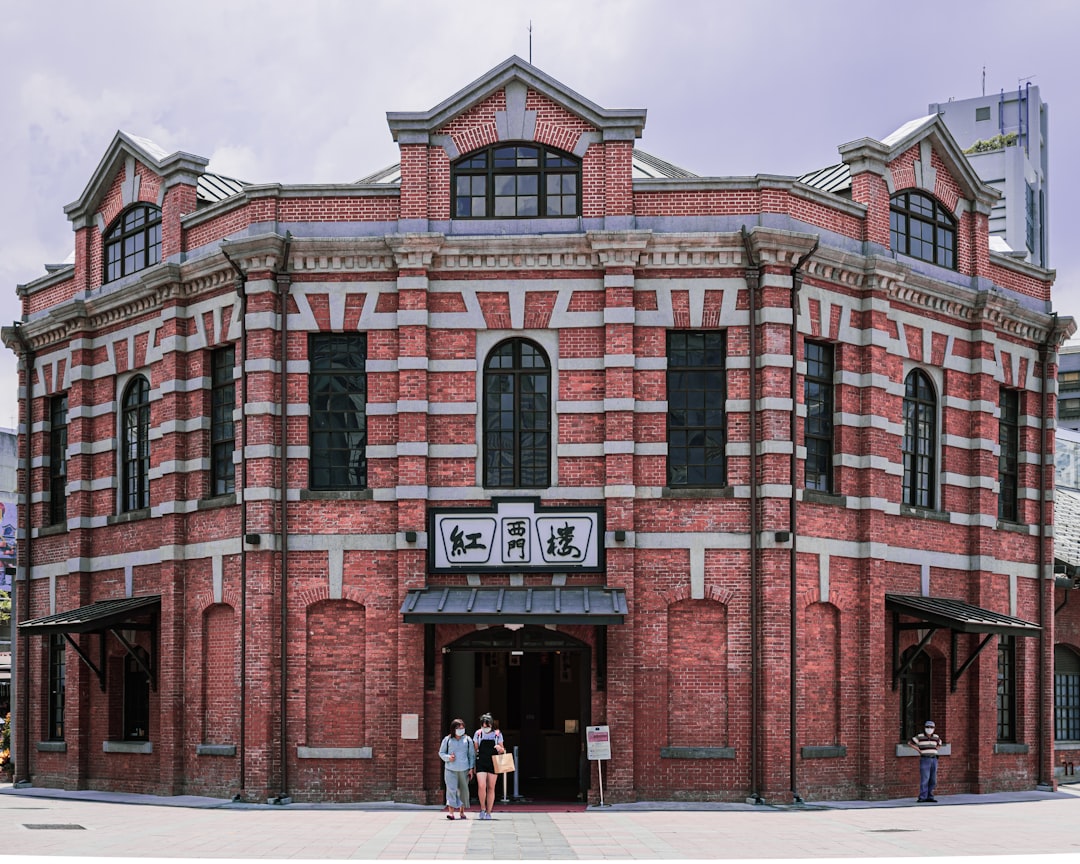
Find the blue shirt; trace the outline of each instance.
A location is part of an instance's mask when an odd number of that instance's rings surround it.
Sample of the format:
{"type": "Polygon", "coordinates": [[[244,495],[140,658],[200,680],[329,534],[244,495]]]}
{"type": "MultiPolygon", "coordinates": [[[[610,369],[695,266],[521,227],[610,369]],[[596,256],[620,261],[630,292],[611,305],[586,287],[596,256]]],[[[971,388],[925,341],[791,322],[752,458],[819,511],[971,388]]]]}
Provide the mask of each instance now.
{"type": "Polygon", "coordinates": [[[440,759],[444,762],[447,770],[462,772],[474,768],[476,759],[475,746],[472,739],[466,735],[462,735],[459,739],[451,735],[444,738],[439,750],[440,759]],[[451,753],[456,755],[454,762],[448,761],[451,753]]]}

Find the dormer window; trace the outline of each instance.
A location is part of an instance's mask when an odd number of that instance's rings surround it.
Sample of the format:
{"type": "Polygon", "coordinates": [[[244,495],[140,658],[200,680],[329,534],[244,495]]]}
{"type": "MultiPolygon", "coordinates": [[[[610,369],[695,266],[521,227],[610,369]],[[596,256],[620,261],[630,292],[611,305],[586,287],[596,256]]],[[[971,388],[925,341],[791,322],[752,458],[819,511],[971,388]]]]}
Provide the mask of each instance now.
{"type": "Polygon", "coordinates": [[[956,269],[956,222],[950,212],[937,200],[920,192],[909,191],[896,194],[891,198],[890,211],[890,240],[892,249],[896,252],[948,268],[956,269]]]}
{"type": "Polygon", "coordinates": [[[160,263],[161,258],[161,210],[156,207],[140,204],[127,209],[104,236],[105,283],[160,263]]]}
{"type": "Polygon", "coordinates": [[[580,215],[580,196],[581,163],[576,157],[545,146],[533,144],[499,144],[471,153],[452,165],[453,214],[455,218],[467,219],[490,218],[554,218],[580,215]]]}

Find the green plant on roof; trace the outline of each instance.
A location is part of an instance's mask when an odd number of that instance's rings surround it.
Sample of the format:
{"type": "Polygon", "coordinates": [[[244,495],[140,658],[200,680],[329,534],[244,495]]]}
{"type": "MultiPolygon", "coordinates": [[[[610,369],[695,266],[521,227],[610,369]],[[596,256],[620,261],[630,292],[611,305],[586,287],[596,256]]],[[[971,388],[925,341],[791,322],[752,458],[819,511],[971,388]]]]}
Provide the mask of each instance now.
{"type": "Polygon", "coordinates": [[[1019,135],[1015,133],[1000,134],[988,139],[979,140],[963,151],[967,155],[990,152],[1016,145],[1019,135]]]}

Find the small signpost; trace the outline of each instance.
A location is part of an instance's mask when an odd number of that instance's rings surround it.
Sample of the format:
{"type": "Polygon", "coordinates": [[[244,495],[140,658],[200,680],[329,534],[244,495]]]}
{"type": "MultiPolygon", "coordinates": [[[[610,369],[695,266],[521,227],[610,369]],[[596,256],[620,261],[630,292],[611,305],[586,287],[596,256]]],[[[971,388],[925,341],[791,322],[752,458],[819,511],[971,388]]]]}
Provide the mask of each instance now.
{"type": "Polygon", "coordinates": [[[587,760],[597,760],[600,798],[600,807],[604,806],[602,771],[602,761],[611,759],[610,737],[609,726],[586,726],[587,760]]]}

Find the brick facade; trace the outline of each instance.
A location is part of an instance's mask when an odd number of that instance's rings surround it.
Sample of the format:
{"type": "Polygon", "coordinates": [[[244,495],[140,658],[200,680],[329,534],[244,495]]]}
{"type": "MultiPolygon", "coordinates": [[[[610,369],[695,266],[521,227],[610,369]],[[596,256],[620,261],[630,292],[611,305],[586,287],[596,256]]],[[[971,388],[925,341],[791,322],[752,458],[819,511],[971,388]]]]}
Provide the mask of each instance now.
{"type": "Polygon", "coordinates": [[[898,751],[902,688],[892,686],[896,660],[927,628],[895,631],[885,594],[951,598],[1042,626],[1039,636],[1016,638],[1014,741],[998,742],[996,640],[954,682],[949,677],[984,637],[940,628],[927,642],[929,708],[952,752],[941,772],[942,793],[1027,788],[1052,777],[1053,548],[1039,509],[1052,486],[1055,353],[1073,322],[1050,315],[1051,273],[987,253],[987,190],[957,167],[956,147],[939,123],[909,141],[844,145],[852,176],[850,199],[785,179],[632,179],[634,145],[645,111],[605,111],[514,57],[432,111],[388,116],[401,150],[401,186],[251,187],[200,210],[196,183],[206,161],[163,159],[121,135],[70,214],[75,228],[75,266],[21,287],[25,318],[5,341],[24,356],[21,434],[31,453],[21,472],[28,522],[17,594],[21,622],[123,597],[161,596],[153,614],[72,637],[67,651],[64,739],[50,741],[48,637],[22,630],[29,671],[15,709],[17,770],[38,785],[263,799],[442,801],[436,748],[452,715],[492,709],[525,763],[521,784],[561,781],[598,793],[581,754],[585,725],[609,725],[614,757],[604,768],[605,800],[874,798],[911,795],[917,768],[898,751]],[[487,508],[494,499],[535,498],[544,508],[601,506],[605,572],[429,573],[431,511],[453,506],[487,508]],[[533,341],[550,360],[552,449],[548,489],[484,487],[483,369],[490,352],[509,336],[533,341]],[[450,170],[456,158],[506,139],[542,142],[581,159],[579,218],[453,220],[450,170]],[[702,490],[668,485],[667,337],[681,330],[725,332],[726,484],[702,490]],[[366,334],[367,487],[349,492],[309,489],[309,334],[366,334]],[[454,585],[618,588],[628,605],[622,624],[492,622],[407,623],[401,610],[409,590],[454,585]],[[924,188],[957,214],[957,270],[929,266],[889,250],[889,192],[924,188]],[[833,491],[805,490],[805,340],[833,346],[833,491]],[[932,507],[903,504],[904,381],[918,368],[937,393],[932,507]],[[102,285],[102,231],[133,200],[162,207],[163,263],[102,285]],[[214,497],[210,481],[210,352],[230,344],[236,349],[236,492],[214,497]],[[149,381],[149,508],[122,509],[123,395],[136,374],[149,381]],[[1018,522],[998,522],[999,388],[1020,391],[1018,522]],[[68,395],[67,523],[49,525],[49,398],[68,395]],[[148,736],[126,740],[124,639],[151,657],[148,736]],[[515,638],[534,647],[511,654],[515,638]]]}

